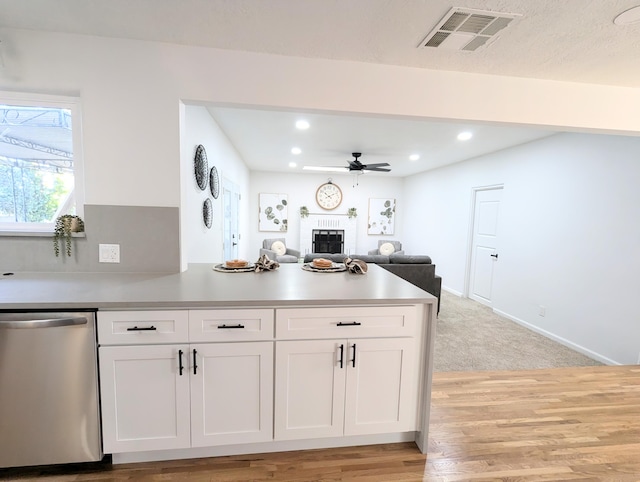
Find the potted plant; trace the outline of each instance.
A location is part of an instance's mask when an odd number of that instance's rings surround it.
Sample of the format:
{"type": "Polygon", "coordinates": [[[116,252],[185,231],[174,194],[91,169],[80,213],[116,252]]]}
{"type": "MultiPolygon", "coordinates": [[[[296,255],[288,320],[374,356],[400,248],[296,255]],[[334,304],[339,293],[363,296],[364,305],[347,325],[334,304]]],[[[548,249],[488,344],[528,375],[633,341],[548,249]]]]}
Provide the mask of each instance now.
{"type": "Polygon", "coordinates": [[[354,207],[348,209],[347,214],[349,219],[357,217],[357,209],[354,207]]]}
{"type": "Polygon", "coordinates": [[[307,207],[305,206],[301,206],[300,209],[300,216],[303,218],[305,218],[309,216],[309,211],[307,207]]]}
{"type": "Polygon", "coordinates": [[[73,215],[62,215],[56,219],[54,230],[54,249],[56,257],[58,257],[60,253],[60,243],[63,238],[65,243],[67,256],[71,257],[71,251],[72,233],[80,232],[84,232],[84,222],[79,216],[73,215]]]}

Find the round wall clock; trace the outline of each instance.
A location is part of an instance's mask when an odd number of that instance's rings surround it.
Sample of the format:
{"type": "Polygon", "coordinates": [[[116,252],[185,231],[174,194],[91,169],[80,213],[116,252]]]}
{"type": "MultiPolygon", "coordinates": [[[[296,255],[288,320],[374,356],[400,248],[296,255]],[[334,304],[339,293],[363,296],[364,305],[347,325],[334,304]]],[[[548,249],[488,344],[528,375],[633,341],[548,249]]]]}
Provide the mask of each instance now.
{"type": "Polygon", "coordinates": [[[319,186],[316,192],[316,203],[322,208],[326,210],[332,210],[338,207],[342,201],[342,190],[330,181],[319,186]]]}
{"type": "Polygon", "coordinates": [[[214,165],[211,169],[209,177],[209,183],[210,191],[214,199],[217,199],[219,196],[219,180],[218,171],[214,165]]]}
{"type": "Polygon", "coordinates": [[[194,160],[194,167],[196,182],[200,190],[205,190],[207,185],[208,179],[207,177],[208,173],[208,163],[205,149],[203,145],[198,145],[196,149],[194,160]]]}

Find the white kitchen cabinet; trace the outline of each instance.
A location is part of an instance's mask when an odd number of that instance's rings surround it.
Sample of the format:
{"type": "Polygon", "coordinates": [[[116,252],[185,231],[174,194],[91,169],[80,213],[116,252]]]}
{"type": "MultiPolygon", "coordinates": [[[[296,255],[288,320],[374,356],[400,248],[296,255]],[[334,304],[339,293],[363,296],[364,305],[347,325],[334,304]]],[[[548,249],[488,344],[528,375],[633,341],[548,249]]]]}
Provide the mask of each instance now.
{"type": "Polygon", "coordinates": [[[410,338],[383,338],[379,339],[352,339],[297,341],[280,341],[276,343],[275,428],[275,440],[304,439],[308,438],[398,432],[415,430],[416,418],[416,396],[413,370],[414,340],[410,338]]]}
{"type": "Polygon", "coordinates": [[[134,451],[185,448],[190,446],[190,425],[189,376],[186,366],[187,345],[150,345],[146,346],[108,346],[99,348],[102,419],[103,447],[105,453],[114,453],[134,451]],[[180,353],[182,353],[182,363],[185,368],[180,372],[180,353]]]}
{"type": "Polygon", "coordinates": [[[273,383],[273,342],[249,342],[245,343],[221,343],[190,346],[192,361],[190,373],[191,383],[191,430],[192,446],[200,447],[229,444],[270,441],[272,437],[273,383]]]}

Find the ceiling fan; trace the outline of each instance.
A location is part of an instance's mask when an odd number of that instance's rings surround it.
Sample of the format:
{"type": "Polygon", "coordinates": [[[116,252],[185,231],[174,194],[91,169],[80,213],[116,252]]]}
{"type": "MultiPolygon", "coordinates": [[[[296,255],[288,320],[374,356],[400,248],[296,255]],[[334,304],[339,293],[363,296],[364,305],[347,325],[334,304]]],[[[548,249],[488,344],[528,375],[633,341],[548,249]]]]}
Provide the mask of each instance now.
{"type": "Polygon", "coordinates": [[[354,152],[352,155],[354,159],[347,161],[348,165],[347,167],[333,167],[329,166],[325,167],[313,166],[304,166],[303,169],[307,170],[311,170],[331,172],[337,172],[344,171],[353,172],[357,174],[369,171],[374,172],[390,172],[391,170],[388,163],[363,164],[358,159],[363,155],[358,152],[354,152]]]}

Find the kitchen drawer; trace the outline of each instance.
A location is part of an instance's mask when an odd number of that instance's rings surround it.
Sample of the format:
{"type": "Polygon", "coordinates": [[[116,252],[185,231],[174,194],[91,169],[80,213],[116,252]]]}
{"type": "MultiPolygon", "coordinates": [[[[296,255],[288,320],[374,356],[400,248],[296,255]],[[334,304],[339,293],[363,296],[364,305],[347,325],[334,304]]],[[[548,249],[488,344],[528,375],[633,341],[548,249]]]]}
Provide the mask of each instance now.
{"type": "Polygon", "coordinates": [[[276,339],[285,339],[336,338],[346,337],[350,338],[365,337],[397,337],[414,336],[416,327],[416,317],[417,307],[409,306],[352,307],[312,308],[288,308],[276,310],[276,339]]]}
{"type": "Polygon", "coordinates": [[[184,310],[169,311],[98,311],[98,344],[103,345],[122,345],[145,344],[178,343],[188,342],[188,311],[184,310]]]}
{"type": "Polygon", "coordinates": [[[230,310],[189,310],[189,338],[191,342],[245,341],[258,340],[272,340],[274,333],[274,309],[232,309],[230,310]]]}

